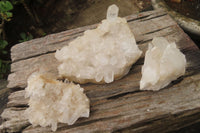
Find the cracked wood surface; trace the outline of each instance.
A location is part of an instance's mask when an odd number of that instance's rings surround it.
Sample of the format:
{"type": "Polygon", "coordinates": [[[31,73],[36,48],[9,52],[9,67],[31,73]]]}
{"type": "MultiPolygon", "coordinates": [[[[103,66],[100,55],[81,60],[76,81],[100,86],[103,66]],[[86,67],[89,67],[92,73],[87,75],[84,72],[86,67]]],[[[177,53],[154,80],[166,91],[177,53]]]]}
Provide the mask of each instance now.
{"type": "MultiPolygon", "coordinates": [[[[91,102],[90,106],[91,112],[89,118],[81,118],[73,125],[69,126],[66,124],[59,124],[56,132],[62,133],[69,132],[142,132],[146,131],[157,132],[168,132],[200,121],[200,51],[192,41],[166,13],[162,11],[150,11],[126,17],[130,27],[134,34],[140,49],[143,50],[143,55],[132,68],[126,76],[119,80],[114,81],[113,83],[100,85],[90,84],[81,85],[85,90],[86,95],[90,98],[91,102]],[[186,56],[187,64],[186,74],[172,83],[164,89],[157,92],[145,91],[139,91],[139,82],[141,78],[141,69],[144,59],[144,54],[147,48],[147,44],[156,36],[163,36],[170,42],[175,41],[177,45],[186,56]]],[[[33,72],[38,70],[42,67],[47,71],[57,74],[57,67],[58,63],[54,57],[54,52],[62,47],[78,36],[82,35],[85,30],[94,28],[98,25],[95,25],[83,27],[47,36],[43,38],[35,39],[30,41],[15,45],[11,50],[12,59],[11,72],[8,79],[9,81],[8,88],[15,88],[8,98],[7,107],[1,115],[1,116],[4,121],[0,127],[2,132],[22,132],[26,133],[45,132],[51,132],[50,127],[32,127],[24,115],[24,111],[28,106],[28,99],[24,99],[24,87],[26,87],[26,81],[28,76],[33,72]]]]}

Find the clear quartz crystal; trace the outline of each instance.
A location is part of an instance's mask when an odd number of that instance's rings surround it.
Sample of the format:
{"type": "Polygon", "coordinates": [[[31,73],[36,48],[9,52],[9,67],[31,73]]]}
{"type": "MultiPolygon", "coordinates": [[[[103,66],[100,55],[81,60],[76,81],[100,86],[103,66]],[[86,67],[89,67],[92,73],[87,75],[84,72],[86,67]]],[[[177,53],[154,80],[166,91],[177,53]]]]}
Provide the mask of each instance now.
{"type": "Polygon", "coordinates": [[[26,109],[25,114],[32,125],[35,126],[39,125],[43,127],[50,126],[53,131],[56,131],[58,122],[65,123],[69,124],[70,125],[74,124],[76,120],[80,117],[89,117],[89,100],[85,94],[83,93],[84,89],[79,86],[72,83],[64,83],[55,79],[52,75],[48,74],[33,73],[29,78],[28,81],[28,85],[26,89],[25,87],[26,95],[25,93],[26,98],[29,97],[29,107],[26,109]]]}
{"type": "Polygon", "coordinates": [[[184,54],[177,48],[175,43],[169,43],[165,38],[161,37],[155,37],[152,42],[152,43],[149,44],[149,47],[147,51],[146,51],[144,64],[142,68],[142,78],[140,82],[140,89],[143,90],[151,90],[156,91],[161,89],[168,85],[171,81],[175,80],[179,77],[183,75],[184,75],[186,66],[186,59],[184,54]]]}
{"type": "Polygon", "coordinates": [[[112,5],[108,8],[107,15],[107,19],[103,20],[101,24],[95,29],[85,31],[83,36],[81,36],[70,42],[68,46],[64,46],[61,50],[57,50],[55,56],[57,60],[61,62],[58,68],[59,74],[60,76],[79,83],[85,83],[89,82],[98,83],[109,83],[124,76],[129,70],[133,63],[135,63],[139,58],[142,52],[141,52],[136,44],[135,38],[128,25],[126,19],[118,17],[118,13],[119,9],[116,5],[112,5]]]}
{"type": "Polygon", "coordinates": [[[114,4],[110,6],[109,5],[107,12],[107,17],[105,17],[109,20],[113,19],[118,17],[119,8],[114,4]]]}

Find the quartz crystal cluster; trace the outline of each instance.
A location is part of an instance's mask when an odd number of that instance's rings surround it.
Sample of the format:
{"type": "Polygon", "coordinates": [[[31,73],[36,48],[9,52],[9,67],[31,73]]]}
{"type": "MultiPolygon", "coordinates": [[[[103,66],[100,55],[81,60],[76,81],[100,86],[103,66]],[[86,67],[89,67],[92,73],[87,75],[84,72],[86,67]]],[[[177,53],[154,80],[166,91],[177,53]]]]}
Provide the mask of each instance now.
{"type": "Polygon", "coordinates": [[[45,74],[34,73],[29,77],[28,81],[28,85],[26,89],[25,88],[26,93],[25,95],[26,97],[30,97],[29,102],[29,107],[25,112],[25,114],[28,118],[30,123],[34,126],[39,125],[43,127],[50,126],[54,132],[57,128],[57,122],[66,123],[71,126],[79,117],[89,117],[89,100],[85,94],[82,92],[85,90],[78,85],[76,85],[72,83],[64,83],[55,79],[49,75],[45,74]]]}
{"type": "Polygon", "coordinates": [[[140,89],[143,90],[151,90],[156,91],[166,86],[172,81],[185,74],[186,60],[185,55],[177,48],[175,43],[169,43],[165,38],[161,37],[155,37],[152,42],[152,43],[149,44],[149,47],[145,55],[145,59],[144,64],[142,68],[142,78],[140,82],[140,89]]]}
{"type": "Polygon", "coordinates": [[[107,19],[103,20],[101,24],[95,29],[85,31],[83,36],[81,36],[70,42],[68,46],[64,46],[61,50],[57,50],[55,56],[57,60],[61,62],[58,68],[60,76],[79,83],[85,83],[89,82],[98,83],[98,82],[103,83],[109,83],[113,81],[120,78],[128,73],[132,64],[136,62],[139,58],[142,52],[139,49],[136,44],[135,38],[128,25],[126,19],[118,17],[118,8],[116,5],[112,5],[108,8],[107,15],[107,19]]]}

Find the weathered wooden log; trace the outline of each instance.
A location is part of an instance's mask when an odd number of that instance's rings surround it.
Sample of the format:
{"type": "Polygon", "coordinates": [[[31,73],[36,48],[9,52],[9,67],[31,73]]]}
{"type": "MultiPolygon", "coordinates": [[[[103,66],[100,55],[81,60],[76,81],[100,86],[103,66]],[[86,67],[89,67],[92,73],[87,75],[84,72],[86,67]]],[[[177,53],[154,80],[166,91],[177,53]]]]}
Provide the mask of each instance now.
{"type": "MultiPolygon", "coordinates": [[[[140,92],[136,91],[124,93],[111,97],[110,97],[108,93],[107,98],[102,98],[98,100],[91,100],[91,114],[90,118],[86,119],[81,119],[72,126],[68,126],[67,124],[59,124],[59,128],[57,132],[80,132],[82,131],[87,132],[106,131],[108,132],[121,130],[121,128],[127,130],[126,127],[127,127],[133,131],[147,131],[150,127],[151,131],[160,131],[164,130],[169,131],[173,129],[183,127],[189,123],[184,122],[187,121],[187,117],[191,117],[189,122],[195,122],[200,121],[198,117],[200,116],[199,108],[200,106],[200,96],[198,92],[200,91],[199,87],[200,75],[196,74],[197,75],[185,77],[180,83],[172,84],[164,89],[158,92],[146,92],[148,91],[140,92]],[[168,124],[171,125],[173,128],[166,129],[168,124]],[[160,126],[154,129],[152,127],[160,125],[160,126]],[[192,94],[192,99],[187,99],[188,96],[189,98],[192,94]],[[173,123],[175,119],[178,124],[173,123]],[[160,123],[157,125],[153,123],[160,123]],[[102,126],[106,124],[109,126],[102,126]],[[167,122],[167,125],[166,125],[165,118],[167,122]],[[133,129],[130,127],[134,127],[133,129]],[[183,125],[179,124],[182,123],[183,125]]],[[[52,130],[49,128],[35,127],[30,126],[30,127],[24,130],[24,132],[49,132],[52,130]]],[[[4,114],[3,112],[3,117],[7,119],[18,116],[21,122],[27,122],[27,120],[23,119],[23,113],[19,112],[11,115],[8,117],[9,112],[6,109],[4,114]]],[[[89,96],[90,99],[94,99],[93,98],[89,96]]],[[[22,126],[19,125],[15,127],[22,126]]]]}
{"type": "MultiPolygon", "coordinates": [[[[81,118],[73,125],[69,126],[66,124],[59,124],[56,132],[62,133],[71,132],[149,132],[168,132],[200,121],[200,51],[192,41],[166,13],[162,11],[150,11],[126,17],[140,48],[144,52],[142,58],[135,64],[127,75],[121,79],[109,84],[103,84],[99,85],[93,84],[89,84],[81,85],[85,90],[86,95],[90,98],[91,102],[90,107],[91,109],[90,118],[81,118]],[[141,78],[141,69],[144,59],[144,54],[147,48],[147,44],[156,36],[164,36],[170,42],[175,41],[182,52],[186,55],[187,63],[187,67],[186,74],[182,77],[173,82],[168,86],[158,92],[144,91],[139,91],[139,82],[141,78]]],[[[26,82],[29,75],[33,72],[42,68],[55,74],[57,73],[57,67],[58,63],[54,57],[55,50],[63,47],[76,37],[82,35],[85,30],[95,28],[97,25],[92,25],[51,35],[19,44],[13,47],[11,51],[13,62],[11,66],[11,73],[8,79],[10,88],[26,87],[26,82]]],[[[2,132],[23,132],[27,133],[44,132],[51,132],[50,127],[32,127],[24,115],[24,111],[28,106],[28,99],[24,98],[25,90],[21,90],[12,93],[9,97],[7,107],[1,115],[1,116],[4,121],[0,128],[2,132]]]]}
{"type": "Polygon", "coordinates": [[[19,132],[24,128],[30,125],[30,124],[26,118],[24,114],[25,108],[20,108],[13,107],[9,108],[6,108],[1,115],[1,117],[6,121],[4,122],[0,125],[0,131],[3,132],[19,132]]]}
{"type": "Polygon", "coordinates": [[[29,99],[25,99],[25,91],[23,90],[19,91],[17,91],[12,93],[8,98],[9,100],[7,104],[7,107],[27,107],[28,105],[27,106],[28,100],[29,99]]]}
{"type": "MultiPolygon", "coordinates": [[[[10,88],[19,87],[23,88],[26,87],[26,80],[31,73],[38,70],[42,68],[52,72],[57,73],[57,67],[58,63],[54,57],[54,53],[56,49],[59,49],[68,44],[71,40],[80,35],[82,35],[83,31],[96,27],[96,25],[91,25],[93,26],[88,26],[56,34],[50,35],[41,39],[37,39],[33,41],[25,42],[14,46],[11,50],[11,55],[14,62],[11,66],[11,70],[12,74],[10,74],[8,78],[9,82],[8,87],[10,88]],[[52,67],[47,67],[50,65],[52,67]]],[[[136,39],[140,44],[140,48],[147,47],[145,41],[150,41],[155,36],[169,36],[168,41],[180,41],[173,37],[170,37],[173,33],[177,34],[177,33],[172,30],[175,28],[169,27],[177,24],[165,13],[160,11],[152,12],[151,12],[139,14],[140,15],[134,15],[127,17],[130,27],[135,35],[136,39]],[[162,20],[162,23],[158,22],[162,20]]]]}

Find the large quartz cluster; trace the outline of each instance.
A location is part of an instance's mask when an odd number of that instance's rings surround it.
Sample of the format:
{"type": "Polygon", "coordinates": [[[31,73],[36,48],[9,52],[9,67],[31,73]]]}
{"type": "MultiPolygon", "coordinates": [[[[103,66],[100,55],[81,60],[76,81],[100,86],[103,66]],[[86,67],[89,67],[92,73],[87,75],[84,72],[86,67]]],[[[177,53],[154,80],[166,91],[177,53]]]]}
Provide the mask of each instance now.
{"type": "Polygon", "coordinates": [[[142,78],[140,82],[140,89],[143,90],[153,90],[155,91],[160,89],[166,86],[172,81],[183,75],[184,75],[185,71],[186,63],[186,59],[184,54],[180,52],[181,51],[177,48],[175,43],[169,43],[165,38],[161,37],[155,37],[152,42],[152,43],[149,44],[149,47],[145,55],[145,58],[144,65],[142,68],[142,78]]]}
{"type": "Polygon", "coordinates": [[[45,74],[34,73],[29,77],[28,82],[28,87],[24,90],[26,90],[26,97],[30,97],[29,103],[29,107],[25,112],[25,113],[28,118],[30,123],[34,126],[39,125],[43,127],[49,126],[49,124],[54,132],[57,128],[57,122],[66,123],[71,126],[79,117],[89,117],[89,100],[85,94],[82,92],[85,90],[78,85],[76,85],[72,83],[64,83],[55,79],[52,76],[45,74]]]}
{"type": "Polygon", "coordinates": [[[62,63],[58,66],[59,74],[63,77],[75,82],[82,83],[92,82],[95,83],[101,82],[102,83],[109,83],[113,81],[120,78],[128,73],[130,68],[132,64],[136,62],[140,56],[142,52],[138,48],[134,36],[129,27],[127,23],[126,19],[118,17],[118,7],[115,5],[113,5],[108,8],[107,15],[107,19],[102,21],[102,22],[96,29],[90,30],[85,31],[83,36],[81,36],[70,42],[68,46],[63,47],[61,50],[57,50],[55,55],[56,59],[62,63]]]}

